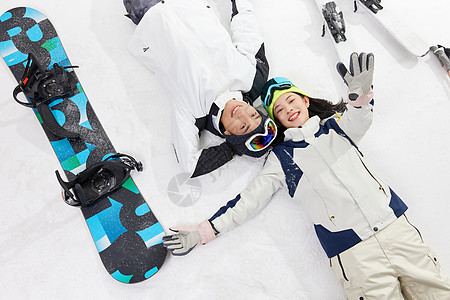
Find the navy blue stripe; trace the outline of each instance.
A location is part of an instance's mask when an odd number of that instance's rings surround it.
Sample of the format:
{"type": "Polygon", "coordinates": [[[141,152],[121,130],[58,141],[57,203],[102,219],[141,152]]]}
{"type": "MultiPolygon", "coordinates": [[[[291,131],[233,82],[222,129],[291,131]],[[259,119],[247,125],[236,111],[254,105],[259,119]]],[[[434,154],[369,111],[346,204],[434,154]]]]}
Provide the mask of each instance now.
{"type": "Polygon", "coordinates": [[[237,203],[240,199],[241,197],[239,193],[234,199],[229,201],[226,205],[220,208],[209,220],[210,221],[212,221],[217,218],[224,214],[229,208],[233,208],[237,203]]]}
{"type": "Polygon", "coordinates": [[[303,140],[301,141],[297,141],[287,140],[289,141],[284,141],[284,142],[275,147],[274,148],[273,150],[277,149],[278,147],[291,148],[305,148],[310,145],[309,144],[303,140]]]}

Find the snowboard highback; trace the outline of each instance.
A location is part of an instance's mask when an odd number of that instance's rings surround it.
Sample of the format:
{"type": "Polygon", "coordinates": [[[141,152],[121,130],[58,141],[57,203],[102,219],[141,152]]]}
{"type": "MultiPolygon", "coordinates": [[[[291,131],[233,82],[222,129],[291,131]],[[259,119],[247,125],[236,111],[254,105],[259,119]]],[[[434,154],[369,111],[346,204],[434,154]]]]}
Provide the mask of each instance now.
{"type": "MultiPolygon", "coordinates": [[[[91,205],[80,207],[84,216],[102,261],[107,271],[120,282],[129,283],[139,282],[152,276],[157,272],[165,260],[166,252],[161,243],[164,232],[130,176],[118,189],[91,205]]],[[[63,130],[76,134],[76,138],[60,137],[45,124],[38,108],[33,109],[46,134],[68,180],[72,180],[82,171],[116,153],[92,108],[72,68],[66,68],[76,81],[76,91],[69,97],[53,99],[46,104],[54,118],[63,130]]],[[[43,68],[52,69],[55,63],[62,67],[69,67],[70,63],[59,38],[51,22],[39,11],[26,7],[18,7],[8,11],[0,16],[0,54],[19,83],[22,79],[31,55],[43,68]]],[[[18,109],[27,109],[19,106],[18,109]]]]}

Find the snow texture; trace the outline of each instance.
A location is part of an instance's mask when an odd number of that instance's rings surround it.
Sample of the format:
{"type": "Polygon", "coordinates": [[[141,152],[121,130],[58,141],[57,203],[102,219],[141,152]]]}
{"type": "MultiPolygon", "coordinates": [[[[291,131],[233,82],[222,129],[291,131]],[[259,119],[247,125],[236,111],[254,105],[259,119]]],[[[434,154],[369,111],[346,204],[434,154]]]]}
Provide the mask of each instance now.
{"type": "MultiPolygon", "coordinates": [[[[12,98],[12,91],[16,84],[5,63],[0,62],[0,157],[1,190],[0,229],[0,298],[5,299],[182,299],[272,299],[343,300],[345,296],[316,237],[310,220],[301,207],[291,201],[286,190],[279,191],[265,210],[248,223],[183,257],[168,257],[160,271],[152,279],[133,285],[118,283],[104,270],[81,212],[63,203],[54,173],[60,166],[44,133],[31,110],[18,105],[12,98]]],[[[170,226],[196,224],[209,217],[222,205],[239,193],[261,168],[263,160],[240,157],[208,176],[188,181],[177,165],[170,140],[171,112],[170,100],[154,75],[142,65],[127,51],[126,46],[135,26],[124,14],[123,1],[99,0],[56,1],[44,0],[1,0],[0,12],[19,6],[30,6],[45,13],[54,24],[72,63],[81,67],[76,72],[105,130],[118,151],[130,154],[143,161],[145,171],[132,177],[168,234],[170,226]]],[[[450,236],[448,227],[450,167],[448,114],[450,110],[450,82],[435,56],[413,57],[403,49],[362,10],[353,14],[353,0],[338,0],[338,4],[345,16],[349,38],[356,46],[355,51],[373,52],[375,56],[374,88],[376,101],[374,121],[360,147],[369,161],[409,206],[408,216],[438,255],[445,272],[450,275],[450,236]]],[[[271,67],[270,76],[283,76],[291,79],[308,94],[337,101],[346,93],[335,67],[338,60],[328,36],[321,38],[322,22],[313,0],[253,0],[271,67]]],[[[449,0],[409,1],[407,10],[402,0],[382,3],[431,45],[439,43],[450,46],[447,23],[449,0]]],[[[230,17],[230,1],[211,0],[211,4],[226,27],[230,17]]]]}

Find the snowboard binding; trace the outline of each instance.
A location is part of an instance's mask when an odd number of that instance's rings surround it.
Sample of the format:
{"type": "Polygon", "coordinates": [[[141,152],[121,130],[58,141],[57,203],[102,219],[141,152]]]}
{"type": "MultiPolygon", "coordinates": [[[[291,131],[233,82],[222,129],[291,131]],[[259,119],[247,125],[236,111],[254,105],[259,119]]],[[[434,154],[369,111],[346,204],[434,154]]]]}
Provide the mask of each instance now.
{"type": "Polygon", "coordinates": [[[50,132],[59,137],[73,139],[80,138],[79,134],[67,131],[58,124],[49,107],[48,104],[54,100],[73,96],[77,90],[77,80],[74,75],[65,69],[76,68],[76,66],[62,67],[55,62],[52,69],[44,69],[32,53],[29,53],[24,73],[18,85],[13,92],[13,96],[16,102],[26,107],[37,109],[41,116],[45,126],[50,132]],[[30,102],[22,102],[17,97],[21,92],[28,98],[30,102]]]}
{"type": "Polygon", "coordinates": [[[110,156],[105,160],[94,164],[82,172],[76,175],[75,179],[67,182],[62,179],[58,171],[55,171],[58,180],[63,190],[62,195],[65,202],[71,206],[80,206],[85,207],[90,206],[96,203],[100,200],[106,197],[122,186],[126,180],[130,177],[130,172],[135,169],[140,173],[143,169],[142,163],[137,161],[129,155],[117,153],[117,154],[110,156]]]}

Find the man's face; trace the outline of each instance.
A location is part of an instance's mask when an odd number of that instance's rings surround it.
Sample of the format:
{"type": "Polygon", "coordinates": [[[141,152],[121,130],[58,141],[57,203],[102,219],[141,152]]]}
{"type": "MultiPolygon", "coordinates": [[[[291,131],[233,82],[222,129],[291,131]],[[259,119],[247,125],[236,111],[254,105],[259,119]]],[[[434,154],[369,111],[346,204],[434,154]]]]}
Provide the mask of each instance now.
{"type": "Polygon", "coordinates": [[[227,102],[222,113],[221,121],[225,129],[225,134],[230,135],[243,135],[252,131],[257,128],[260,123],[262,119],[260,114],[255,108],[244,102],[232,99],[227,102]]]}

